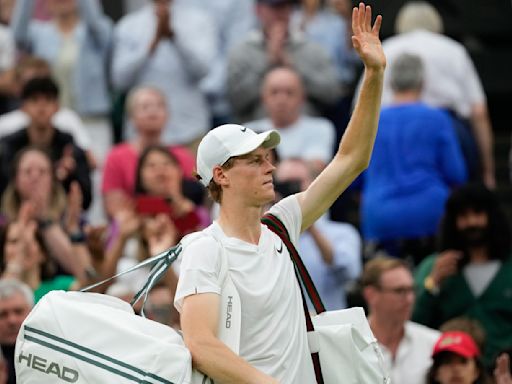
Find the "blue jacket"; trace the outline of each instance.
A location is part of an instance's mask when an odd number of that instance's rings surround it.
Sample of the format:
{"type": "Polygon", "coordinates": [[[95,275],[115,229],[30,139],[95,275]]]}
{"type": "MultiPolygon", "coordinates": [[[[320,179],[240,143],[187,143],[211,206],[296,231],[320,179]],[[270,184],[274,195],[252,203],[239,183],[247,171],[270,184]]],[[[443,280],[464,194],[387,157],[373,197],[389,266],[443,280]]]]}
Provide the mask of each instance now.
{"type": "Polygon", "coordinates": [[[467,177],[466,167],[450,116],[442,111],[417,102],[384,108],[381,113],[378,132],[371,161],[364,178],[362,209],[363,236],[369,240],[380,240],[429,236],[436,233],[438,223],[443,213],[445,202],[452,186],[465,182],[467,177]]]}
{"type": "MultiPolygon", "coordinates": [[[[81,20],[74,37],[78,40],[80,48],[78,64],[74,72],[74,96],[77,106],[77,112],[83,116],[91,116],[108,114],[110,107],[110,99],[107,72],[108,65],[107,60],[111,43],[112,33],[112,21],[102,13],[98,0],[77,0],[81,20]]],[[[11,26],[12,32],[17,44],[20,48],[46,60],[52,65],[57,58],[62,45],[62,37],[54,22],[34,20],[31,19],[34,7],[35,0],[17,0],[13,15],[11,26]]]]}

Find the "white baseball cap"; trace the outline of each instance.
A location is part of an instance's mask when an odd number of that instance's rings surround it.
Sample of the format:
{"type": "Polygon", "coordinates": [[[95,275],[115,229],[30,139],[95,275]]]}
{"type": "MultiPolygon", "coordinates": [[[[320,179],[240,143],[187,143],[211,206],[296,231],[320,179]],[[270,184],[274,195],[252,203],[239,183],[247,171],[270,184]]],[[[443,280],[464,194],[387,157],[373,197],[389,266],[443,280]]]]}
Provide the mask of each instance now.
{"type": "Polygon", "coordinates": [[[257,134],[252,130],[241,125],[233,124],[226,124],[213,129],[206,134],[201,141],[198,147],[197,154],[197,173],[200,178],[200,182],[207,187],[213,177],[213,170],[215,166],[222,165],[231,157],[244,155],[262,146],[266,148],[274,148],[280,143],[280,136],[277,131],[272,130],[257,134]]]}

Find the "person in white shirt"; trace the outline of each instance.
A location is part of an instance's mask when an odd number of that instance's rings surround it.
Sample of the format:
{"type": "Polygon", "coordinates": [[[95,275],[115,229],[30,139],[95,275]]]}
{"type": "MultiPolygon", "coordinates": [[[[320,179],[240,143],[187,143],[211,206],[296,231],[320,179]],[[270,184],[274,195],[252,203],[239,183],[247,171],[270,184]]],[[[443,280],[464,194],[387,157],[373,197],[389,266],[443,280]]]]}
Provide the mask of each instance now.
{"type": "Polygon", "coordinates": [[[413,276],[404,260],[387,257],[377,257],[366,263],[362,277],[363,295],[368,306],[369,313],[368,320],[373,333],[377,339],[384,357],[384,361],[391,378],[392,384],[424,384],[427,372],[432,364],[431,356],[434,344],[440,336],[440,332],[410,321],[415,297],[413,276]]]}
{"type": "Polygon", "coordinates": [[[316,170],[320,172],[331,159],[336,135],[334,127],[330,121],[324,118],[304,115],[305,94],[302,80],[297,72],[289,67],[278,67],[268,72],[263,81],[261,95],[267,116],[267,118],[246,123],[247,127],[257,132],[262,132],[274,129],[278,130],[282,139],[281,144],[277,149],[278,156],[282,160],[290,158],[300,158],[311,163],[316,170]]]}
{"type": "MultiPolygon", "coordinates": [[[[443,25],[441,17],[433,6],[423,1],[414,1],[406,4],[398,13],[395,28],[397,35],[390,37],[383,42],[383,46],[390,68],[399,56],[405,52],[417,55],[421,58],[425,69],[425,76],[422,94],[422,100],[428,104],[450,110],[460,119],[469,121],[472,134],[477,145],[476,154],[480,159],[481,177],[487,187],[491,188],[495,186],[494,164],[492,146],[492,132],[485,93],[474,65],[467,51],[463,45],[443,34],[443,25]]],[[[385,74],[384,87],[382,101],[383,106],[393,103],[393,92],[391,88],[389,71],[385,74]]]]}
{"type": "MultiPolygon", "coordinates": [[[[163,135],[164,141],[170,144],[188,145],[194,151],[199,140],[210,127],[210,113],[206,98],[200,88],[200,81],[206,77],[217,52],[216,27],[209,14],[185,1],[155,0],[147,1],[145,6],[124,16],[116,25],[111,62],[111,78],[114,89],[125,93],[133,87],[141,85],[149,85],[160,89],[166,97],[169,111],[172,117],[167,123],[163,135]]],[[[132,126],[128,124],[125,139],[133,139],[135,131],[132,126]]]]}
{"type": "MultiPolygon", "coordinates": [[[[200,180],[220,206],[220,217],[206,230],[213,236],[203,236],[190,243],[183,252],[175,304],[181,315],[181,324],[185,343],[191,352],[194,366],[216,382],[239,383],[257,383],[310,384],[315,382],[315,374],[309,351],[300,289],[295,277],[293,264],[279,237],[260,223],[263,208],[275,199],[272,174],[275,168],[271,162],[271,149],[279,143],[280,138],[277,130],[258,134],[244,126],[229,124],[211,130],[199,144],[197,158],[197,172],[200,180]],[[220,276],[221,251],[227,260],[231,277],[241,299],[241,325],[239,355],[235,353],[217,336],[221,287],[220,276]]],[[[361,3],[353,12],[354,35],[351,40],[366,66],[361,97],[336,155],[306,191],[282,200],[270,209],[285,225],[293,243],[297,244],[298,236],[321,216],[362,170],[368,165],[377,129],[385,59],[378,35],[382,19],[379,15],[372,28],[371,21],[371,8],[361,3]]]]}
{"type": "MultiPolygon", "coordinates": [[[[93,168],[96,163],[94,156],[91,151],[91,142],[90,137],[79,115],[70,108],[60,107],[53,117],[52,122],[55,127],[62,131],[70,134],[78,145],[86,152],[88,160],[93,168]]],[[[16,85],[20,94],[22,86],[30,80],[37,77],[46,77],[51,75],[51,70],[49,64],[43,59],[33,56],[25,56],[18,64],[15,70],[15,77],[16,85]]],[[[19,108],[0,116],[0,138],[8,135],[24,128],[29,125],[30,120],[27,114],[19,108]]]]}

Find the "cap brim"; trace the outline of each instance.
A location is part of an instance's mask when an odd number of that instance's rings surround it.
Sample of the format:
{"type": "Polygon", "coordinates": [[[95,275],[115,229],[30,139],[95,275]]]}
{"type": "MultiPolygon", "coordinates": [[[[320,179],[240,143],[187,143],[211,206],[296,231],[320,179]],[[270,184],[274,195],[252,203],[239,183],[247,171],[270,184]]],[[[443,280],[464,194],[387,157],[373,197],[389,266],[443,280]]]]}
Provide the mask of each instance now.
{"type": "Polygon", "coordinates": [[[239,156],[247,154],[253,151],[261,146],[268,149],[276,147],[280,142],[280,134],[275,130],[271,130],[269,131],[263,132],[249,138],[240,144],[239,148],[233,153],[230,154],[233,156],[239,156]]]}
{"type": "Polygon", "coordinates": [[[432,356],[434,357],[444,352],[448,352],[453,353],[468,359],[478,356],[477,352],[475,350],[474,352],[468,349],[469,348],[462,347],[459,345],[453,345],[437,350],[436,353],[432,356]]]}

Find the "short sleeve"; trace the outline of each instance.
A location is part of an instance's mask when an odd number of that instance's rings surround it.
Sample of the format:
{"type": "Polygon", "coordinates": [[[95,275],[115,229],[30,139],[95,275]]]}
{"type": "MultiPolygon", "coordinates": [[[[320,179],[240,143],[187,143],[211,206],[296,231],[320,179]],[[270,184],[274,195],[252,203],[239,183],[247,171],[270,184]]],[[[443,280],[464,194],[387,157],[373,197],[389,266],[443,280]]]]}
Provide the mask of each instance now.
{"type": "Polygon", "coordinates": [[[221,283],[219,277],[221,264],[220,251],[221,253],[220,244],[213,237],[205,236],[194,241],[184,249],[181,261],[179,279],[174,300],[174,304],[177,310],[181,313],[183,301],[187,296],[204,293],[214,293],[220,295],[221,291],[221,283]]]}
{"type": "Polygon", "coordinates": [[[292,195],[283,199],[274,205],[274,206],[267,212],[279,218],[286,228],[290,236],[292,243],[297,246],[301,228],[302,224],[302,214],[300,206],[298,201],[296,195],[292,195]]]}

